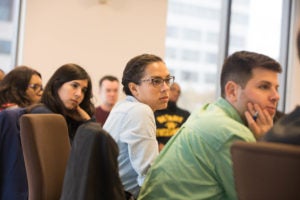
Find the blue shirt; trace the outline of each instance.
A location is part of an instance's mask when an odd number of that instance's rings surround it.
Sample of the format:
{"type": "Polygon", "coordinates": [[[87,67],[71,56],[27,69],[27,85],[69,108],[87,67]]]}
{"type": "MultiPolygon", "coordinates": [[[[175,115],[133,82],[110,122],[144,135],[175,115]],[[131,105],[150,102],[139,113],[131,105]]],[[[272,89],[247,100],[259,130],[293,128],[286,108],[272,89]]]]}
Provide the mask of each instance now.
{"type": "Polygon", "coordinates": [[[233,142],[239,140],[254,142],[255,139],[252,133],[244,124],[237,111],[224,99],[220,98],[215,103],[206,105],[201,109],[193,112],[187,121],[181,128],[177,134],[168,142],[158,157],[148,173],[138,199],[198,199],[209,199],[232,200],[237,199],[236,194],[233,175],[230,148],[233,142]]]}
{"type": "Polygon", "coordinates": [[[150,166],[158,154],[158,144],[156,138],[156,129],[153,110],[149,106],[140,102],[132,96],[127,96],[125,100],[117,103],[113,108],[103,127],[114,139],[117,143],[120,151],[118,158],[119,166],[119,172],[121,180],[125,190],[131,192],[136,198],[139,192],[140,187],[143,183],[146,174],[150,166]]]}

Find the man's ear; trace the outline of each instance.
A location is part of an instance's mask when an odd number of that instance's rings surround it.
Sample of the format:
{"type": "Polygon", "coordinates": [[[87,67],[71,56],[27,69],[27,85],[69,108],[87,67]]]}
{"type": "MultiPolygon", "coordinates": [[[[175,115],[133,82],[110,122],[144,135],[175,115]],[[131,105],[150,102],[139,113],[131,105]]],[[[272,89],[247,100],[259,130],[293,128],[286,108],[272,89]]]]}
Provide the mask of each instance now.
{"type": "Polygon", "coordinates": [[[233,81],[228,81],[225,86],[225,96],[226,100],[227,100],[231,103],[237,102],[236,101],[238,98],[238,93],[239,85],[233,81]]]}
{"type": "Polygon", "coordinates": [[[129,88],[133,96],[136,97],[138,96],[137,84],[136,84],[132,82],[131,81],[128,85],[129,88]]]}

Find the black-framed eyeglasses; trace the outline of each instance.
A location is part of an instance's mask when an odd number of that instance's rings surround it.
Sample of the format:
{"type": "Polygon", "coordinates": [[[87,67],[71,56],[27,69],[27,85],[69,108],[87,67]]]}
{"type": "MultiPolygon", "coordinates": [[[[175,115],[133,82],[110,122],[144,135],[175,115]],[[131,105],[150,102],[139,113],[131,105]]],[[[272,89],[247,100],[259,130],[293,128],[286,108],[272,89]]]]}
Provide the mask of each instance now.
{"type": "Polygon", "coordinates": [[[43,86],[39,84],[29,84],[28,87],[29,88],[33,89],[35,92],[43,91],[43,86]]]}
{"type": "Polygon", "coordinates": [[[159,87],[163,86],[164,81],[168,86],[169,86],[173,84],[175,79],[175,77],[174,76],[170,76],[164,79],[160,77],[153,77],[146,79],[141,80],[140,82],[149,82],[155,87],[159,87]]]}

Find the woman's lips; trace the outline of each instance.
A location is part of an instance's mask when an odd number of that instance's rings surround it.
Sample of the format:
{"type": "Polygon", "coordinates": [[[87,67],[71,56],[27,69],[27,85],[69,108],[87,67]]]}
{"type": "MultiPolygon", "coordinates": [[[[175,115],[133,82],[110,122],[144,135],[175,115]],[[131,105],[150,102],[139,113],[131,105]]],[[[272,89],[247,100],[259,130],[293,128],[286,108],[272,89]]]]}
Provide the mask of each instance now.
{"type": "Polygon", "coordinates": [[[71,100],[71,104],[75,106],[79,105],[78,104],[78,101],[74,100],[71,100]]]}
{"type": "Polygon", "coordinates": [[[169,97],[167,96],[163,97],[162,97],[159,99],[165,102],[168,102],[169,101],[169,97]]]}

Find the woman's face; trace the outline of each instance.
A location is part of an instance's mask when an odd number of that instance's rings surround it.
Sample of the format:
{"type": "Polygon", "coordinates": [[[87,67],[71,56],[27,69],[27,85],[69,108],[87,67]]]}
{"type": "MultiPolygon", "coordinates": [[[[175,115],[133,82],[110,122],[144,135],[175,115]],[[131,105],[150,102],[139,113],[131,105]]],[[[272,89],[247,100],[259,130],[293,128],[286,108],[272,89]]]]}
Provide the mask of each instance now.
{"type": "Polygon", "coordinates": [[[165,80],[170,80],[170,74],[166,66],[163,62],[154,62],[150,64],[146,67],[146,68],[144,77],[141,79],[141,83],[140,84],[136,84],[136,89],[133,93],[134,96],[141,102],[148,105],[152,108],[153,111],[157,110],[164,109],[168,106],[167,105],[169,99],[169,95],[170,85],[166,84],[165,80]],[[153,85],[153,80],[163,80],[162,84],[157,85],[153,85]]]}
{"type": "Polygon", "coordinates": [[[26,95],[27,95],[32,105],[33,104],[40,102],[43,91],[42,82],[41,77],[35,74],[34,73],[31,78],[28,86],[26,91],[26,95]]]}
{"type": "Polygon", "coordinates": [[[74,80],[67,82],[66,82],[59,88],[58,93],[59,98],[60,98],[64,105],[66,109],[71,110],[72,110],[76,109],[83,100],[85,96],[85,94],[87,90],[88,84],[88,80],[86,79],[82,80],[74,80]]]}

